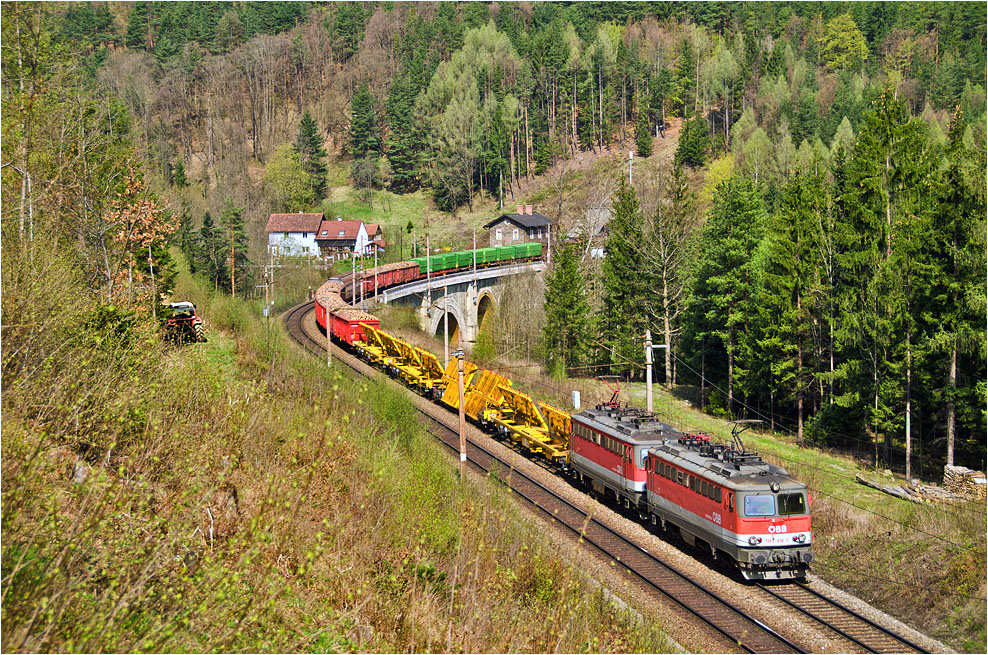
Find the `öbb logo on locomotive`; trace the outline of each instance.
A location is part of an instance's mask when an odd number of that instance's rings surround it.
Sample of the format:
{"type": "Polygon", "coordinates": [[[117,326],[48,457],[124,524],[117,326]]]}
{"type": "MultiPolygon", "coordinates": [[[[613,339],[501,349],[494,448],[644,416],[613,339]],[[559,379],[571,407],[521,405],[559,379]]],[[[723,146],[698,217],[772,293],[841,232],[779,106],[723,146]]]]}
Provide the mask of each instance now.
{"type": "MultiPolygon", "coordinates": [[[[745,448],[736,429],[732,443],[720,443],[703,434],[684,434],[651,414],[617,402],[616,392],[611,401],[573,415],[515,390],[508,378],[465,361],[464,372],[464,411],[469,420],[497,438],[508,439],[527,455],[541,458],[586,491],[615,503],[655,529],[675,532],[691,545],[733,561],[746,579],[804,579],[813,559],[810,500],[806,485],[745,448]]],[[[447,254],[442,260],[402,262],[364,271],[356,281],[347,276],[330,280],[316,292],[316,321],[341,345],[441,405],[458,412],[457,361],[453,358],[444,369],[434,354],[381,331],[379,318],[351,306],[344,298],[354,298],[361,284],[365,294],[432,276],[440,276],[472,269],[540,259],[542,244],[524,244],[528,247],[510,246],[447,254]]]]}

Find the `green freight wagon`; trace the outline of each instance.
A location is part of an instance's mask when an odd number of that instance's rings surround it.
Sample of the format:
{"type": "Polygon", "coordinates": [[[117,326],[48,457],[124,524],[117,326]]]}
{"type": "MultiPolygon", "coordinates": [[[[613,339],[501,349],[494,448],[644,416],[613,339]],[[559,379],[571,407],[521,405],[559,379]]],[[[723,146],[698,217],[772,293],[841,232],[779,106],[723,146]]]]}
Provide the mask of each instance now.
{"type": "Polygon", "coordinates": [[[496,247],[497,255],[497,261],[502,262],[509,261],[513,256],[513,246],[500,246],[496,247]]]}
{"type": "Polygon", "coordinates": [[[456,257],[456,265],[458,268],[467,267],[472,267],[474,262],[474,250],[469,250],[467,251],[462,251],[455,253],[456,257]]]}
{"type": "Polygon", "coordinates": [[[513,251],[512,259],[518,259],[526,257],[528,243],[518,244],[511,246],[513,251]]]}
{"type": "Polygon", "coordinates": [[[484,248],[478,249],[477,253],[478,257],[477,259],[478,265],[485,264],[483,265],[496,263],[497,259],[497,249],[493,247],[486,247],[484,248]]]}
{"type": "Polygon", "coordinates": [[[542,243],[526,243],[525,246],[525,252],[524,257],[531,258],[540,257],[542,253],[542,243]]]}

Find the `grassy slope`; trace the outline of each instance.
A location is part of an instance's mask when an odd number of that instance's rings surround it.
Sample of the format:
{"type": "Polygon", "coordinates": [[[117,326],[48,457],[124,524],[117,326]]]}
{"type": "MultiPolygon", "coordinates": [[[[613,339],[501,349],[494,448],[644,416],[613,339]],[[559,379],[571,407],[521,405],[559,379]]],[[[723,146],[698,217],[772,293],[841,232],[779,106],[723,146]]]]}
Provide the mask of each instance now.
{"type": "Polygon", "coordinates": [[[5,333],[3,415],[3,650],[128,651],[550,651],[667,651],[656,626],[639,626],[543,542],[538,529],[500,487],[486,482],[461,486],[448,459],[422,429],[406,396],[386,385],[351,379],[291,347],[277,321],[267,328],[245,304],[207,291],[183,274],[176,294],[196,302],[211,325],[208,344],[167,348],[143,321],[116,331],[95,326],[68,262],[26,261],[4,248],[3,318],[26,329],[5,333]],[[54,311],[66,292],[78,300],[62,311],[54,311]]]}

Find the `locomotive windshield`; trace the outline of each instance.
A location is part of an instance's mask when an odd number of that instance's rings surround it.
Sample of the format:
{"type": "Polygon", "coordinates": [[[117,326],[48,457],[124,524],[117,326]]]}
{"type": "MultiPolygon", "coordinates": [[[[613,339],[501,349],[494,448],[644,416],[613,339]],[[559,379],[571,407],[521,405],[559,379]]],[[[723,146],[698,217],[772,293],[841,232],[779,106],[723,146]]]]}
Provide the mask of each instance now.
{"type": "Polygon", "coordinates": [[[781,494],[779,497],[779,514],[783,516],[792,515],[797,515],[806,514],[807,511],[803,493],[792,493],[790,494],[781,494]]]}
{"type": "Polygon", "coordinates": [[[775,498],[770,495],[746,495],[744,498],[744,514],[749,517],[764,516],[771,516],[775,515],[775,498]]]}

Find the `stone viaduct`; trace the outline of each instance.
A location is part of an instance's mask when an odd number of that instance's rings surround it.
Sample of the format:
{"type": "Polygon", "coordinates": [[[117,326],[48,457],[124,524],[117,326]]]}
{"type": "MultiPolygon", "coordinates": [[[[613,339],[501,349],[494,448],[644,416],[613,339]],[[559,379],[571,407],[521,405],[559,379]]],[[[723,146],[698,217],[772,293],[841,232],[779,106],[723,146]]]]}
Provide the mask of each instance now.
{"type": "Polygon", "coordinates": [[[546,265],[542,260],[480,269],[414,282],[384,290],[375,298],[371,297],[364,300],[369,308],[376,302],[417,308],[420,328],[430,334],[442,337],[444,332],[444,319],[448,314],[448,327],[451,347],[455,348],[459,333],[466,344],[471,344],[476,338],[485,315],[501,305],[503,290],[502,281],[509,276],[544,272],[546,265]]]}

